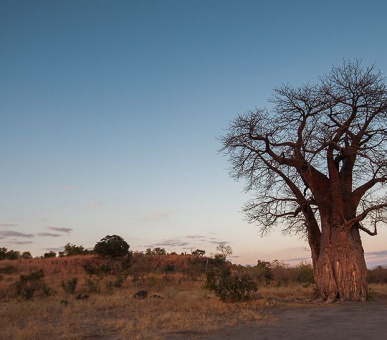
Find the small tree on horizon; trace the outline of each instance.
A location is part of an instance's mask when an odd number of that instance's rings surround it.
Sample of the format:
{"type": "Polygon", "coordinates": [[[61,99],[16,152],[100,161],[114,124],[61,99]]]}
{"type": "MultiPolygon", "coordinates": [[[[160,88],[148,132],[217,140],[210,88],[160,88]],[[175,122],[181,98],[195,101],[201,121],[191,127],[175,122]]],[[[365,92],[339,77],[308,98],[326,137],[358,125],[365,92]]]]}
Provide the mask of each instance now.
{"type": "Polygon", "coordinates": [[[204,256],[206,252],[205,250],[197,249],[196,250],[191,252],[192,255],[199,256],[204,256]]]}
{"type": "Polygon", "coordinates": [[[81,245],[79,246],[74,245],[76,244],[67,243],[64,247],[64,248],[63,252],[60,252],[59,255],[62,256],[67,256],[84,255],[89,253],[90,252],[81,245]]]}
{"type": "Polygon", "coordinates": [[[8,251],[7,251],[6,255],[6,259],[13,260],[19,259],[21,256],[21,255],[20,251],[10,250],[8,251]]]}
{"type": "Polygon", "coordinates": [[[308,84],[298,88],[284,85],[276,89],[269,109],[258,109],[236,118],[231,124],[227,135],[221,138],[223,152],[228,155],[232,166],[230,172],[235,179],[245,179],[247,183],[245,190],[254,194],[253,199],[246,204],[244,210],[249,222],[259,224],[263,236],[275,226],[282,226],[285,233],[300,233],[306,236],[310,247],[317,290],[324,300],[331,301],[338,299],[365,300],[367,295],[367,272],[360,232],[372,236],[376,235],[378,225],[386,222],[387,198],[384,190],[387,179],[387,89],[385,77],[373,67],[363,68],[360,61],[349,61],[338,67],[333,67],[330,73],[322,77],[316,85],[308,84]]]}
{"type": "Polygon", "coordinates": [[[52,258],[57,256],[57,253],[53,251],[48,251],[50,252],[44,253],[43,257],[46,258],[52,258]]]}
{"type": "Polygon", "coordinates": [[[233,252],[231,246],[230,246],[222,243],[217,246],[216,250],[220,252],[220,254],[215,254],[222,257],[225,262],[230,254],[231,256],[233,252]]]}
{"type": "Polygon", "coordinates": [[[7,248],[3,247],[0,247],[0,260],[5,260],[6,258],[7,250],[8,252],[7,248]]]}
{"type": "Polygon", "coordinates": [[[20,257],[23,259],[31,259],[33,258],[30,252],[29,251],[26,251],[22,252],[22,253],[20,257]]]}
{"type": "Polygon", "coordinates": [[[103,257],[113,259],[121,257],[127,255],[129,250],[129,246],[127,242],[121,237],[117,235],[108,235],[97,242],[94,248],[95,253],[103,257]]]}

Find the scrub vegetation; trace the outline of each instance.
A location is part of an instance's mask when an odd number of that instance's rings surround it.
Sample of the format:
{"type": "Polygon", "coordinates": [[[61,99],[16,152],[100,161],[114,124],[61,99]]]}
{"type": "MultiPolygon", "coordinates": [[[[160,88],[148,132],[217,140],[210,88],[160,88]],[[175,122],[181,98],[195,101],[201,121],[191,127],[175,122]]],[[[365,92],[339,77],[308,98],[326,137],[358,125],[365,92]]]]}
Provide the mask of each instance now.
{"type": "MultiPolygon", "coordinates": [[[[2,326],[2,339],[36,339],[45,338],[68,339],[119,339],[123,338],[142,339],[183,338],[190,334],[214,331],[226,326],[261,321],[266,322],[266,309],[277,306],[304,307],[313,299],[315,291],[312,266],[306,263],[290,266],[278,261],[258,261],[256,266],[243,266],[230,264],[222,253],[211,257],[204,256],[205,252],[199,249],[189,254],[168,254],[164,248],[142,252],[128,252],[117,257],[99,256],[88,251],[81,255],[53,257],[6,259],[0,261],[0,322],[2,326]]],[[[387,293],[383,285],[387,280],[387,268],[378,267],[369,272],[369,278],[378,283],[372,286],[372,297],[376,299],[387,293]]],[[[73,252],[67,247],[68,253],[73,252]]]]}

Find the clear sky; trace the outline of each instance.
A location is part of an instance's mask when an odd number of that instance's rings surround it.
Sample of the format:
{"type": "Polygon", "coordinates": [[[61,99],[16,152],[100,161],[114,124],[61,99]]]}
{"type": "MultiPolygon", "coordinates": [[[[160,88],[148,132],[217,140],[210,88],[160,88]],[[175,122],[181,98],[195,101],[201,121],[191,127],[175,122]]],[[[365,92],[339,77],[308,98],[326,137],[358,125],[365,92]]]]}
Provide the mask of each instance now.
{"type": "MultiPolygon", "coordinates": [[[[217,153],[221,143],[217,140],[234,117],[256,107],[264,107],[274,88],[286,82],[296,86],[314,82],[334,65],[340,65],[344,59],[362,59],[364,65],[375,64],[382,72],[387,73],[387,2],[380,0],[305,1],[153,0],[125,1],[109,0],[0,0],[0,246],[40,255],[49,250],[60,251],[67,242],[92,248],[103,236],[115,234],[122,236],[133,250],[144,250],[149,247],[164,247],[167,251],[186,252],[199,248],[213,254],[218,243],[225,242],[234,249],[233,263],[255,264],[257,260],[283,260],[292,263],[311,258],[307,243],[294,237],[284,237],[278,232],[260,239],[257,227],[245,223],[241,209],[249,196],[243,192],[244,182],[235,182],[228,176],[226,159],[217,153]]],[[[381,230],[378,237],[363,236],[368,263],[387,263],[387,230],[381,230]]]]}

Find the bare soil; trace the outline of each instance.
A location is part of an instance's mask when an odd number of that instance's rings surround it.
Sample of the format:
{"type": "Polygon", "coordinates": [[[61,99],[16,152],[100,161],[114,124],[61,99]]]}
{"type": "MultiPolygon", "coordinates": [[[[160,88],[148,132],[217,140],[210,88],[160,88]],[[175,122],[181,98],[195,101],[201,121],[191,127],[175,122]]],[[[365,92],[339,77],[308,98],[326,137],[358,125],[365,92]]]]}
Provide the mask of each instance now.
{"type": "Polygon", "coordinates": [[[170,339],[191,339],[222,340],[227,339],[250,340],[255,339],[259,340],[270,339],[303,340],[307,339],[320,340],[333,339],[337,340],[356,339],[378,340],[387,338],[387,300],[383,300],[359,303],[351,302],[344,302],[333,304],[312,304],[299,307],[276,307],[267,309],[262,311],[267,317],[264,321],[251,323],[224,328],[218,331],[211,333],[176,333],[171,335],[170,339]]]}

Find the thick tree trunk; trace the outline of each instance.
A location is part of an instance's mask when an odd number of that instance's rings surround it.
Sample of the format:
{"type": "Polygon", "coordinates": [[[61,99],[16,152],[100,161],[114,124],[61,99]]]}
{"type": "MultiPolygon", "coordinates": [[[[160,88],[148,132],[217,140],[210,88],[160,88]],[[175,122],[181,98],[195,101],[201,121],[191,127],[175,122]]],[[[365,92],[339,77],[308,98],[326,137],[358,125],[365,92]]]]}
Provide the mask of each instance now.
{"type": "Polygon", "coordinates": [[[333,231],[332,229],[328,240],[324,240],[321,244],[320,253],[318,258],[314,266],[317,289],[324,301],[331,302],[338,300],[364,301],[367,296],[367,271],[362,244],[359,236],[358,229],[350,231],[333,231]]]}

